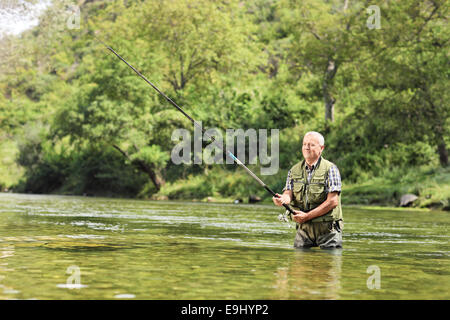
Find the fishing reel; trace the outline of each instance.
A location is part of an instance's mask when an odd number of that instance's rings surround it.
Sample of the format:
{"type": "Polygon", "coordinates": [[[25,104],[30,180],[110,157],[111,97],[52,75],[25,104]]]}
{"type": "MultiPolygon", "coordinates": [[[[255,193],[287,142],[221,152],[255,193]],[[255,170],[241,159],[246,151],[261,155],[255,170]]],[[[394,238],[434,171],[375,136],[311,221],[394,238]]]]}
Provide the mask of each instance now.
{"type": "Polygon", "coordinates": [[[292,215],[290,211],[288,210],[286,210],[284,214],[279,214],[278,219],[282,222],[286,222],[288,224],[289,228],[291,228],[291,224],[290,221],[292,221],[292,215]]]}

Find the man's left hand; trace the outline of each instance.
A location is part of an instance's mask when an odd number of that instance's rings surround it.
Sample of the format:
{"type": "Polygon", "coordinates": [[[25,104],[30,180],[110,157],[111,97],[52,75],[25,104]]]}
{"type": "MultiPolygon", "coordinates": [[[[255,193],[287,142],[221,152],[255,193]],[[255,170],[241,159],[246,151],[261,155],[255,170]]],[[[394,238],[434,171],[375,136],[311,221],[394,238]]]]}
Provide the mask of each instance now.
{"type": "Polygon", "coordinates": [[[297,222],[298,223],[303,223],[309,220],[308,215],[308,214],[302,211],[296,210],[294,210],[294,214],[295,213],[292,217],[293,221],[297,222]]]}

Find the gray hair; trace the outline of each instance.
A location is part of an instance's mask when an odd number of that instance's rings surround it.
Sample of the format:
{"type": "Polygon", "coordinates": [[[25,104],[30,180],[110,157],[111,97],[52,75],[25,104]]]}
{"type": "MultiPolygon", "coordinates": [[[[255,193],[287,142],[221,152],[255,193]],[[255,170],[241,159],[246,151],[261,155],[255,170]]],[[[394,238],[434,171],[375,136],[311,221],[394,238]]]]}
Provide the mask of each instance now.
{"type": "Polygon", "coordinates": [[[324,146],[324,141],[325,143],[323,135],[318,132],[314,131],[310,131],[308,132],[303,136],[305,137],[309,135],[313,135],[317,137],[318,141],[320,146],[324,146]]]}

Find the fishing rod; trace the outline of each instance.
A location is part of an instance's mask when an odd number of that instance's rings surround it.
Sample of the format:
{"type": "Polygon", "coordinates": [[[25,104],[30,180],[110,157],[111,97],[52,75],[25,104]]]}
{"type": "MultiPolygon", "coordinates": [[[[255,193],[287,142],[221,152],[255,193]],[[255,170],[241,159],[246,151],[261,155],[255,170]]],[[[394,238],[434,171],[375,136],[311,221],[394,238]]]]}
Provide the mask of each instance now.
{"type": "MultiPolygon", "coordinates": [[[[94,35],[95,38],[117,57],[122,61],[129,67],[140,77],[154,89],[162,96],[173,106],[191,121],[195,126],[199,127],[204,135],[211,140],[218,146],[227,154],[241,167],[255,180],[267,191],[274,197],[278,197],[278,195],[258,177],[243,163],[232,153],[228,150],[226,150],[222,144],[215,140],[213,136],[209,135],[203,127],[198,123],[179,106],[169,97],[165,94],[135,68],[130,64],[123,58],[113,49],[108,45],[99,39],[94,35]]],[[[284,216],[280,215],[279,218],[281,220],[288,221],[286,215],[288,212],[292,215],[296,215],[293,210],[288,204],[283,204],[287,211],[284,216]]]]}

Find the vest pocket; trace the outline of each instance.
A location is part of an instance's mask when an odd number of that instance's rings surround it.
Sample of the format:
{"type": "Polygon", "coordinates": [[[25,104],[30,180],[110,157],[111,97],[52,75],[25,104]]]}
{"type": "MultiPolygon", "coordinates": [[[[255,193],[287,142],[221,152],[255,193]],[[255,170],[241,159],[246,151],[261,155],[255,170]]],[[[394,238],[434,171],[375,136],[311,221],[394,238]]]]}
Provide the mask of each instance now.
{"type": "Polygon", "coordinates": [[[297,193],[302,192],[304,184],[300,182],[295,182],[294,180],[293,191],[295,193],[297,193]]]}
{"type": "Polygon", "coordinates": [[[309,187],[310,192],[313,194],[325,193],[324,192],[324,183],[311,183],[309,187]]]}
{"type": "Polygon", "coordinates": [[[309,187],[309,202],[313,204],[320,204],[325,201],[327,195],[326,194],[324,190],[325,183],[311,183],[309,187]]]}
{"type": "Polygon", "coordinates": [[[303,182],[298,182],[294,181],[293,190],[294,200],[293,198],[294,205],[300,207],[302,210],[304,206],[303,202],[304,195],[304,189],[305,187],[303,182]]]}

